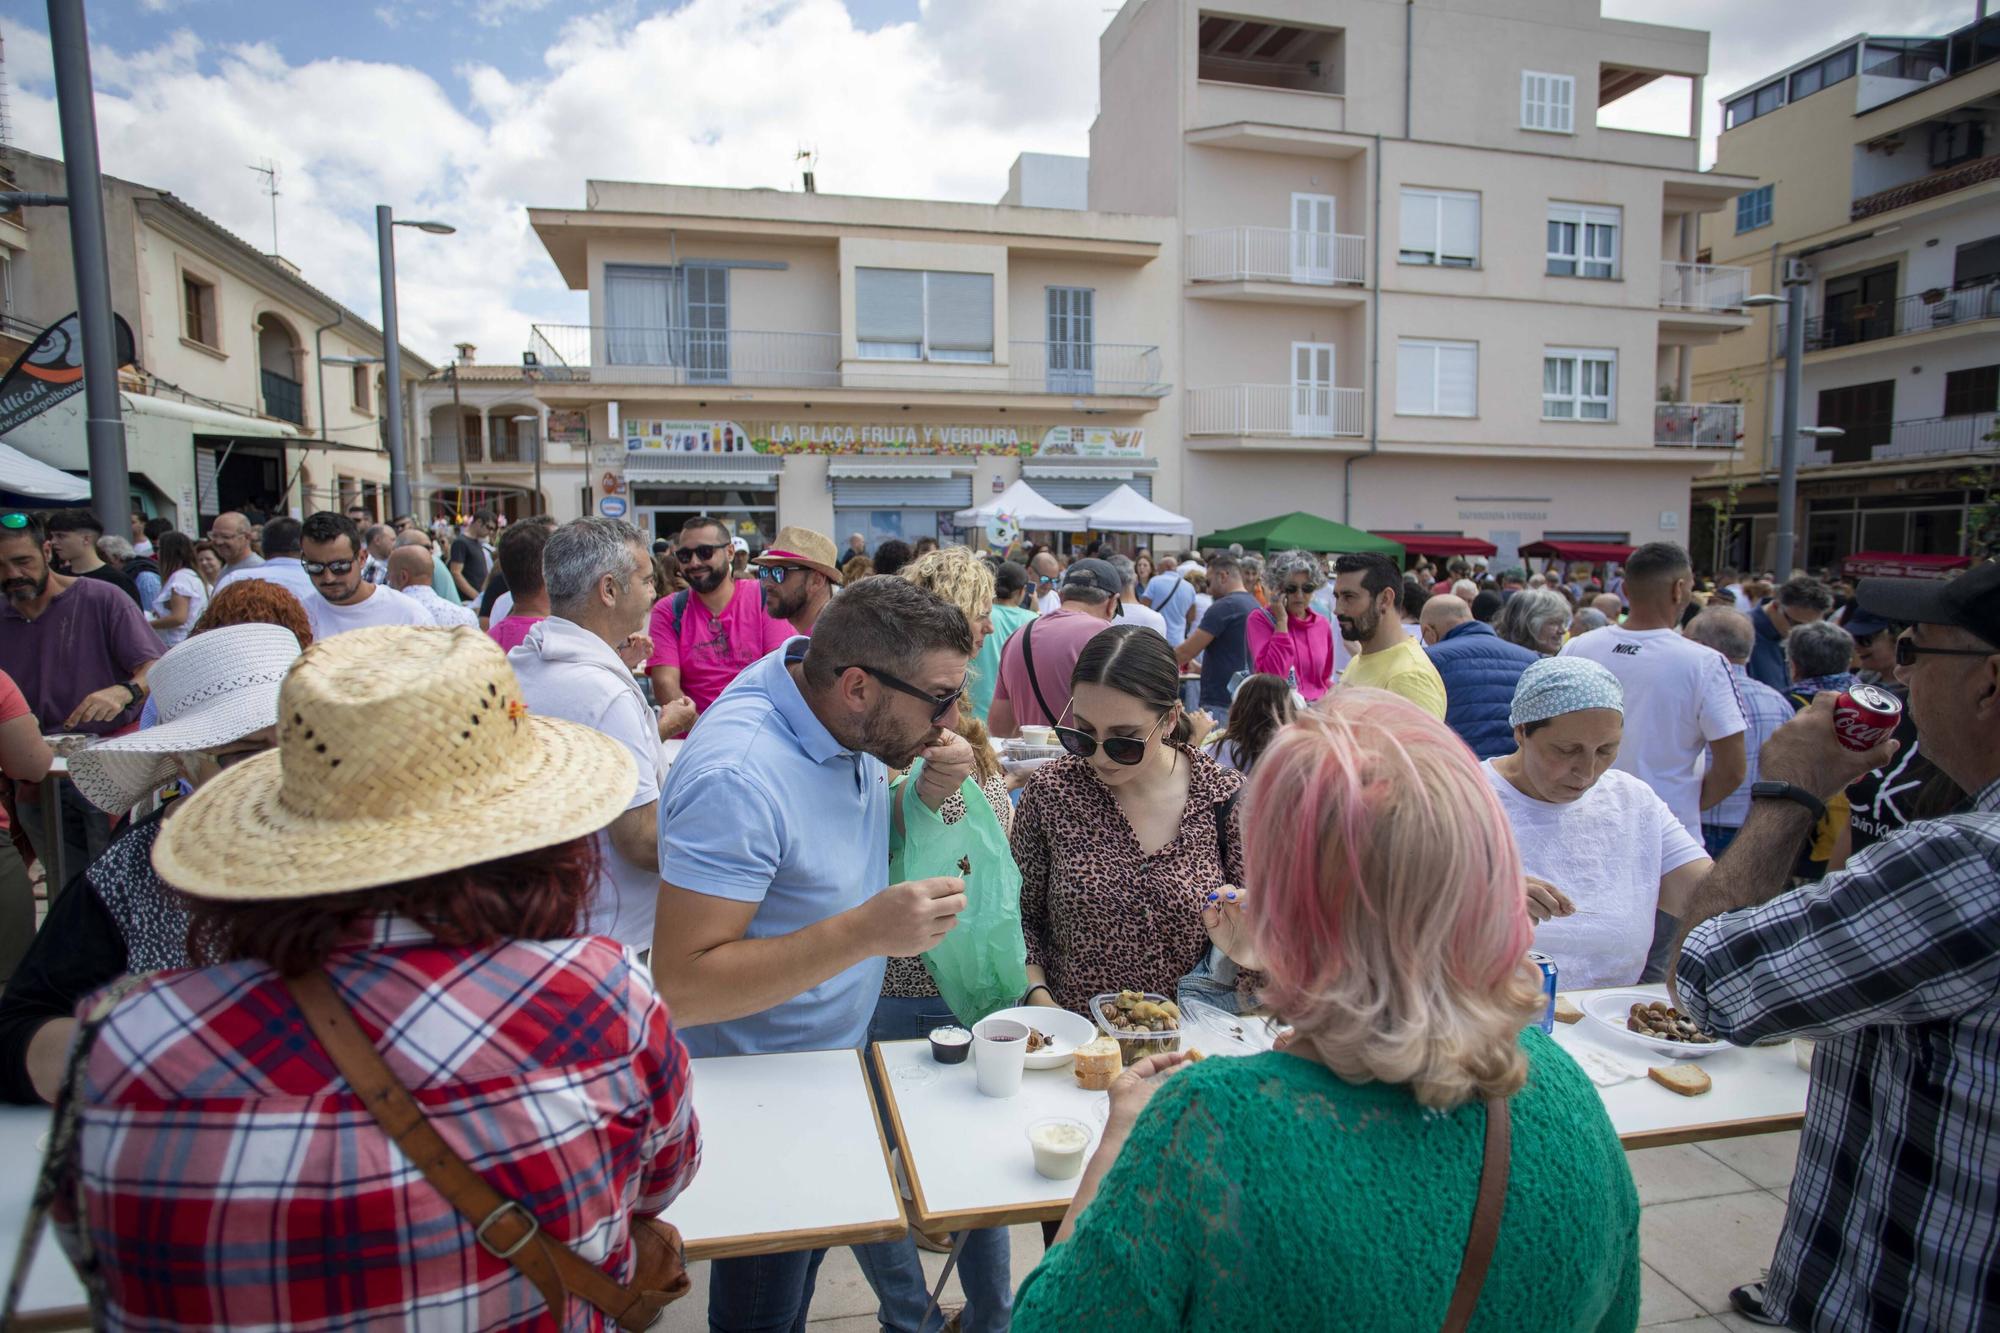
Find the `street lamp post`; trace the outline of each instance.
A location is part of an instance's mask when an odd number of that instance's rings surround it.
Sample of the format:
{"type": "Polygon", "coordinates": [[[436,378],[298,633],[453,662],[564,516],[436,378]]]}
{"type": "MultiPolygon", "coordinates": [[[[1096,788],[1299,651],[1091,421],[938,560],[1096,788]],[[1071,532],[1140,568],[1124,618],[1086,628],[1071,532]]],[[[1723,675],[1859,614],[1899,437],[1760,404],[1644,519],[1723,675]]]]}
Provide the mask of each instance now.
{"type": "Polygon", "coordinates": [[[510,417],[513,423],[537,423],[531,444],[534,455],[534,463],[535,513],[546,512],[545,499],[542,493],[542,458],[544,435],[540,427],[541,417],[536,414],[521,414],[510,417]]]}
{"type": "Polygon", "coordinates": [[[396,221],[389,205],[376,206],[385,371],[392,409],[385,413],[390,470],[392,517],[411,512],[411,492],[403,422],[403,390],[400,375],[400,353],[395,278],[393,227],[406,225],[431,234],[451,235],[456,228],[437,221],[396,221]]]}
{"type": "Polygon", "coordinates": [[[1784,297],[1763,294],[1746,297],[1745,307],[1785,306],[1786,361],[1779,447],[1778,509],[1773,570],[1780,581],[1791,577],[1797,545],[1797,476],[1801,437],[1832,438],[1843,436],[1845,431],[1836,427],[1799,427],[1804,347],[1804,297],[1809,278],[1787,274],[1784,297]]]}

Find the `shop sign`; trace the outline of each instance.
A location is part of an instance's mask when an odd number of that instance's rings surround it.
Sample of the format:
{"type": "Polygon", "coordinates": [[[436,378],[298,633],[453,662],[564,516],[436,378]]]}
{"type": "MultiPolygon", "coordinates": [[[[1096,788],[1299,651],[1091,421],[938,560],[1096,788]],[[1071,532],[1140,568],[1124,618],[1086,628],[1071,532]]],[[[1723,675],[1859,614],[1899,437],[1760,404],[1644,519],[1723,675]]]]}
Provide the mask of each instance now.
{"type": "Polygon", "coordinates": [[[1142,457],[1144,452],[1144,429],[1094,426],[966,425],[919,423],[816,423],[671,420],[627,417],[623,422],[625,452],[804,454],[884,454],[1040,456],[1110,459],[1142,457]]]}
{"type": "Polygon", "coordinates": [[[623,496],[627,490],[626,474],[627,450],[618,443],[592,445],[589,452],[592,491],[598,496],[598,512],[610,516],[617,516],[604,508],[607,499],[623,496]]]}
{"type": "Polygon", "coordinates": [[[614,518],[623,518],[627,512],[627,501],[623,496],[602,496],[597,502],[598,515],[614,518]]]}
{"type": "Polygon", "coordinates": [[[552,409],[548,412],[546,437],[549,442],[576,445],[589,445],[592,439],[589,424],[589,412],[581,409],[552,409]]]}

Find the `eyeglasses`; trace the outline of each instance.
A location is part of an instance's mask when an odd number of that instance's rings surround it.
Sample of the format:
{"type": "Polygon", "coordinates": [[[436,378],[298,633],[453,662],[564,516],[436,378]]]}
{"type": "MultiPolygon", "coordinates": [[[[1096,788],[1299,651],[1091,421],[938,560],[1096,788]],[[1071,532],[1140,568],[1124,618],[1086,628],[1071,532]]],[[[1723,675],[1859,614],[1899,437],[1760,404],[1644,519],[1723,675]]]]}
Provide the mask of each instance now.
{"type": "Polygon", "coordinates": [[[29,525],[29,518],[25,513],[11,512],[0,516],[0,527],[17,531],[26,529],[29,525]]]}
{"type": "Polygon", "coordinates": [[[854,664],[837,669],[842,672],[848,669],[860,669],[893,689],[929,703],[934,707],[929,720],[935,725],[941,725],[944,719],[958,704],[964,689],[964,681],[944,695],[934,695],[885,671],[861,664],[854,664]]]}
{"type": "Polygon", "coordinates": [[[711,559],[716,552],[731,548],[719,545],[703,544],[701,545],[680,547],[674,553],[678,561],[683,564],[711,559]]]}
{"type": "MultiPolygon", "coordinates": [[[[1142,761],[1148,745],[1172,711],[1162,714],[1144,738],[1124,737],[1108,737],[1101,740],[1080,730],[1058,724],[1052,728],[1066,753],[1089,760],[1101,746],[1107,758],[1122,766],[1132,766],[1142,761]]],[[[1073,698],[1062,713],[1067,718],[1073,705],[1073,698]]]]}
{"type": "Polygon", "coordinates": [[[766,566],[758,566],[758,577],[774,584],[781,585],[785,582],[788,575],[795,572],[791,567],[783,566],[766,566]]]}
{"type": "Polygon", "coordinates": [[[1907,638],[1899,638],[1896,642],[1895,662],[1899,666],[1914,666],[1919,655],[1987,657],[1996,656],[1996,650],[1984,649],[1956,649],[1921,646],[1907,638]]]}
{"type": "Polygon", "coordinates": [[[303,569],[311,576],[315,577],[328,573],[338,576],[344,576],[351,572],[358,561],[349,559],[326,562],[306,561],[302,562],[303,569]]]}

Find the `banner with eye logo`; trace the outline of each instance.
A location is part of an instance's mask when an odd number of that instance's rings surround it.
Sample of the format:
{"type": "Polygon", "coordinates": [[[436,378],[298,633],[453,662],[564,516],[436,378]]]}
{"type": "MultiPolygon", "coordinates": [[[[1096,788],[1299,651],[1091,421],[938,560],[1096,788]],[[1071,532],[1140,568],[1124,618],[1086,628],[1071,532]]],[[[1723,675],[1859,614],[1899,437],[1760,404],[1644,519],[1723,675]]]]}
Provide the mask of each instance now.
{"type": "MultiPolygon", "coordinates": [[[[75,311],[42,330],[0,381],[0,433],[14,429],[82,390],[83,386],[83,355],[79,315],[75,311]]],[[[123,317],[113,314],[116,362],[120,368],[133,364],[136,358],[134,335],[123,317]]]]}

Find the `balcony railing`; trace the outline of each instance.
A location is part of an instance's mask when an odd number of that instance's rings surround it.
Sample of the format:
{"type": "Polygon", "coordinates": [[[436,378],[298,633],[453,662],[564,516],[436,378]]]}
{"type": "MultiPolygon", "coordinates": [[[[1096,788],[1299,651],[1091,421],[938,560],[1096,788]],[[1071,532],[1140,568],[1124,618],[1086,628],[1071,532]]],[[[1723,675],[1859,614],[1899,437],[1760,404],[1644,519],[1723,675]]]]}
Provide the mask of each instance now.
{"type": "Polygon", "coordinates": [[[863,359],[842,362],[840,334],[537,324],[533,328],[534,349],[543,379],[658,385],[802,388],[864,388],[1048,394],[1074,397],[1112,395],[1159,397],[1165,393],[1159,348],[1148,345],[1020,340],[1006,344],[1006,361],[863,359]]]}
{"type": "Polygon", "coordinates": [[[1709,265],[1668,261],[1661,261],[1661,307],[1667,309],[1688,310],[1712,313],[1740,313],[1750,288],[1750,270],[1744,267],[1709,265]]]}
{"type": "MultiPolygon", "coordinates": [[[[1964,455],[2000,455],[2000,443],[1991,438],[2000,424],[2000,414],[1990,412],[1961,416],[1911,420],[1882,425],[1875,422],[1848,428],[1848,436],[1831,443],[1801,449],[1801,467],[1825,467],[1837,464],[1878,463],[1964,455]]],[[[1775,469],[1779,439],[1773,435],[1770,469],[1775,469]]]]}
{"type": "MultiPolygon", "coordinates": [[[[1834,314],[1808,317],[1804,331],[1805,349],[1808,353],[1975,322],[2000,318],[2000,280],[1989,280],[1949,290],[1939,289],[1907,295],[1896,300],[1848,306],[1834,314]]],[[[1784,345],[1781,321],[1780,346],[1784,345]]]]}
{"type": "MultiPolygon", "coordinates": [[[[495,437],[486,441],[476,434],[468,435],[465,440],[465,461],[470,464],[529,465],[535,461],[537,439],[534,435],[522,436],[512,432],[496,431],[495,437]]],[[[429,459],[434,464],[456,465],[459,460],[460,437],[457,431],[434,431],[430,438],[429,459]]]]}
{"type": "Polygon", "coordinates": [[[1186,434],[1193,436],[1269,436],[1307,438],[1361,437],[1366,433],[1363,389],[1302,385],[1244,385],[1238,384],[1188,390],[1186,434]]]}
{"type": "Polygon", "coordinates": [[[1850,219],[1856,221],[1959,190],[2000,177],[2000,155],[1992,155],[1956,166],[1855,199],[1850,206],[1850,219]]]}
{"type": "Polygon", "coordinates": [[[1741,438],[1741,406],[1736,404],[1657,403],[1655,407],[1654,444],[1661,446],[1704,447],[1734,447],[1741,438]]]}
{"type": "Polygon", "coordinates": [[[269,370],[262,370],[261,379],[265,415],[301,425],[305,423],[302,385],[297,381],[269,370]]]}
{"type": "Polygon", "coordinates": [[[1322,286],[1363,283],[1365,279],[1365,240],[1363,236],[1261,227],[1234,227],[1191,232],[1188,237],[1188,280],[1196,282],[1262,281],[1322,286]]]}

